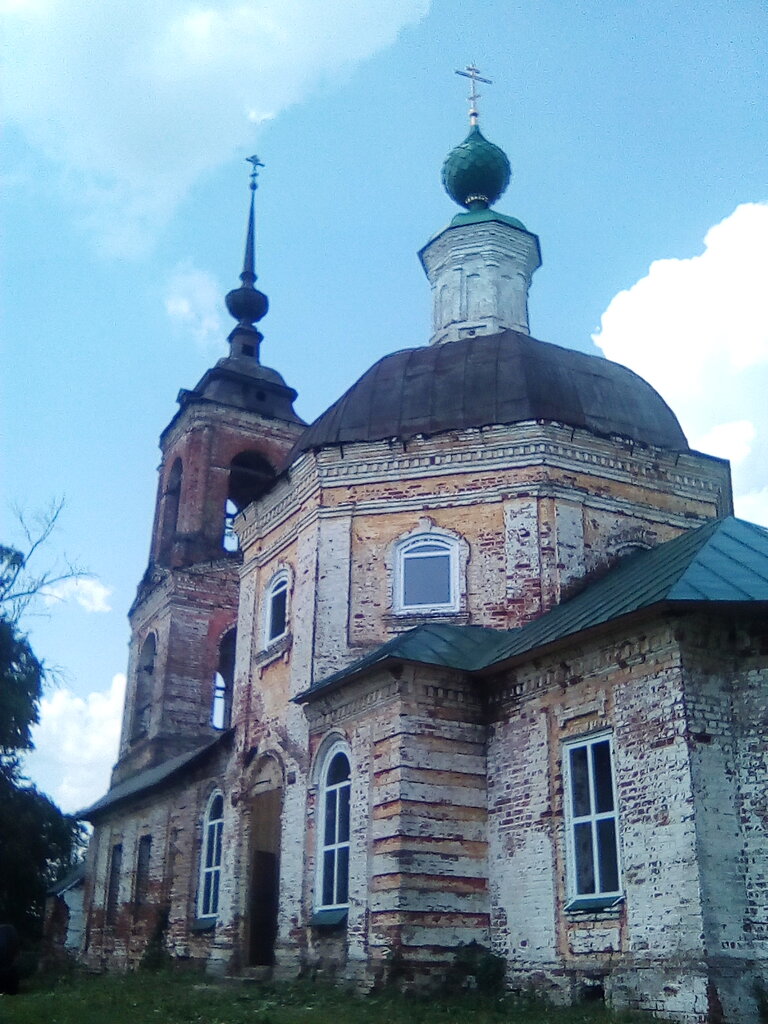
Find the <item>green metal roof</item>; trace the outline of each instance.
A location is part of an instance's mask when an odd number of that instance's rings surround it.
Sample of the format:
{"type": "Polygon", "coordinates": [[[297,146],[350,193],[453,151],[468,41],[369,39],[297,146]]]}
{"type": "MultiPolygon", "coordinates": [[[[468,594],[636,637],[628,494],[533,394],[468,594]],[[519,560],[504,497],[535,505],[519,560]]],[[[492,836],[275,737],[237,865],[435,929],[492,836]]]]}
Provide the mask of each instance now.
{"type": "Polygon", "coordinates": [[[93,804],[79,812],[74,816],[81,819],[92,820],[100,814],[112,808],[117,804],[157,787],[170,779],[183,769],[202,759],[232,733],[230,730],[210,742],[170,759],[163,763],[140,772],[119,783],[93,804]]]}
{"type": "Polygon", "coordinates": [[[610,571],[581,592],[519,630],[496,639],[487,659],[485,667],[659,603],[768,601],[768,529],[731,517],[709,522],[652,549],[629,556],[610,571]]]}
{"type": "Polygon", "coordinates": [[[472,210],[460,212],[453,217],[450,223],[449,227],[456,227],[492,221],[500,222],[524,231],[528,232],[524,224],[518,219],[491,209],[483,209],[479,210],[472,210]]]}
{"type": "Polygon", "coordinates": [[[400,635],[339,671],[315,684],[294,698],[297,702],[301,702],[321,690],[325,691],[337,684],[364,673],[369,669],[393,661],[408,661],[468,671],[484,663],[488,646],[500,635],[494,629],[476,626],[457,626],[441,623],[419,625],[400,635]]]}
{"type": "Polygon", "coordinates": [[[621,617],[660,604],[712,602],[768,602],[768,529],[732,517],[708,522],[650,550],[634,553],[585,589],[520,629],[502,631],[481,627],[440,624],[418,626],[387,643],[333,675],[322,680],[296,698],[300,701],[362,674],[374,666],[398,660],[448,667],[471,672],[481,670],[621,617]]]}

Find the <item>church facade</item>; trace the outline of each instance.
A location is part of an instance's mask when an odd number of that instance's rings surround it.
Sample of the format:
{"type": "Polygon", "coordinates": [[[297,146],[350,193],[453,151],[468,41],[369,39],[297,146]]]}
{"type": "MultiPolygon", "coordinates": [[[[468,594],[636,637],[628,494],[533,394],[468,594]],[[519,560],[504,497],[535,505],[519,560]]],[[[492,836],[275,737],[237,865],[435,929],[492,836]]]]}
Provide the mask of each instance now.
{"type": "Polygon", "coordinates": [[[493,207],[510,178],[507,157],[480,133],[474,111],[469,136],[447,157],[442,179],[463,210],[420,253],[434,299],[431,343],[382,358],[310,427],[293,412],[294,391],[259,359],[266,298],[255,286],[252,197],[242,285],[226,297],[236,323],[227,355],[179,397],[179,410],[164,432],[150,560],[131,610],[131,651],[120,754],[108,793],[83,813],[95,826],[88,857],[82,958],[96,968],[136,966],[149,946],[217,973],[286,978],[312,973],[372,986],[438,982],[462,946],[476,941],[504,963],[508,987],[566,1002],[595,996],[687,1023],[757,1020],[757,994],[768,951],[768,757],[764,742],[768,705],[768,531],[733,518],[728,464],[690,449],[674,414],[646,382],[619,365],[534,339],[529,335],[527,294],[540,258],[537,236],[493,207]]]}

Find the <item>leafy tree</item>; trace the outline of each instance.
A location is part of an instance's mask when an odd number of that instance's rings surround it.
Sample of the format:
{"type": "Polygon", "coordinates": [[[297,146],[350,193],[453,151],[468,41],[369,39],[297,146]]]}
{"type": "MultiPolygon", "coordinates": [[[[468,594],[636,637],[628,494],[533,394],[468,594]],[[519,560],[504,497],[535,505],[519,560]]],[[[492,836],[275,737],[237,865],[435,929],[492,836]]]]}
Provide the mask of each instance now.
{"type": "Polygon", "coordinates": [[[32,749],[32,729],[39,719],[39,706],[46,674],[44,663],[35,656],[27,638],[20,629],[17,619],[28,603],[42,588],[66,577],[50,573],[34,576],[28,570],[29,558],[49,535],[61,509],[58,505],[38,538],[32,538],[27,555],[12,547],[0,546],[0,923],[14,924],[24,940],[32,941],[39,937],[47,887],[74,862],[82,839],[82,827],[72,818],[63,814],[52,801],[24,778],[20,760],[24,752],[32,749]]]}

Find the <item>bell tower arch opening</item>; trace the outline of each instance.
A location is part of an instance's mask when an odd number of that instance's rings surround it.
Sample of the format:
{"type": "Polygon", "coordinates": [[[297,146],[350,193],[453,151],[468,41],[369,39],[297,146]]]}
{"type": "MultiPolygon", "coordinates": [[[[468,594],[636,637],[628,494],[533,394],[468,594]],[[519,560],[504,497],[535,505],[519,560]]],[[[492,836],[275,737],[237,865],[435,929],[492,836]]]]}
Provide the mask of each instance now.
{"type": "Polygon", "coordinates": [[[178,529],[178,524],[183,474],[183,466],[181,458],[177,457],[174,462],[168,475],[164,492],[160,532],[159,556],[161,562],[167,562],[170,557],[175,536],[178,529]]]}
{"type": "Polygon", "coordinates": [[[234,456],[230,463],[227,496],[225,507],[225,521],[223,542],[225,550],[236,551],[238,547],[237,537],[232,526],[235,517],[249,504],[260,497],[268,488],[275,478],[275,470],[271,463],[259,452],[254,450],[245,450],[234,456]]]}

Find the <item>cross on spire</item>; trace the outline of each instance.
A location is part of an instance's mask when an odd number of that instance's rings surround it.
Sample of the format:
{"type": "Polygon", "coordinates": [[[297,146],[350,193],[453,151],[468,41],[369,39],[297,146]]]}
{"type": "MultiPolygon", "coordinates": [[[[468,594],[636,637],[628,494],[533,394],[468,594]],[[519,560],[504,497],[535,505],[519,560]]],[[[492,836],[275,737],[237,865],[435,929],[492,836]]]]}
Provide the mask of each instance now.
{"type": "Polygon", "coordinates": [[[482,77],[476,65],[470,64],[463,70],[456,70],[456,74],[471,79],[471,91],[468,97],[470,106],[469,113],[470,125],[475,127],[478,123],[479,115],[477,107],[477,101],[481,95],[477,89],[477,83],[492,84],[492,80],[482,77]]]}
{"type": "Polygon", "coordinates": [[[258,169],[265,166],[256,155],[253,155],[244,159],[252,165],[252,169],[250,175],[250,187],[252,191],[255,191],[257,187],[257,183],[258,169]]]}

